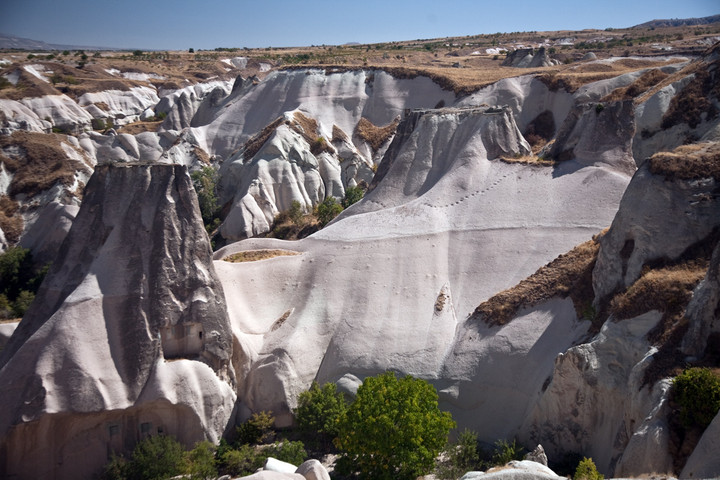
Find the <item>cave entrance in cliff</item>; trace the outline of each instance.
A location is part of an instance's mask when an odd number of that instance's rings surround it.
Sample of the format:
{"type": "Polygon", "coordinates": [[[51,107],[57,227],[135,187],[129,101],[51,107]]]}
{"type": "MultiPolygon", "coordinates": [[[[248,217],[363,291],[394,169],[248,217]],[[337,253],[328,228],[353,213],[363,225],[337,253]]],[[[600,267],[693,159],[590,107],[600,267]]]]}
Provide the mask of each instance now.
{"type": "Polygon", "coordinates": [[[160,335],[163,354],[166,359],[189,358],[198,356],[202,352],[203,346],[203,334],[202,325],[197,322],[191,322],[181,324],[164,326],[160,328],[160,335]]]}

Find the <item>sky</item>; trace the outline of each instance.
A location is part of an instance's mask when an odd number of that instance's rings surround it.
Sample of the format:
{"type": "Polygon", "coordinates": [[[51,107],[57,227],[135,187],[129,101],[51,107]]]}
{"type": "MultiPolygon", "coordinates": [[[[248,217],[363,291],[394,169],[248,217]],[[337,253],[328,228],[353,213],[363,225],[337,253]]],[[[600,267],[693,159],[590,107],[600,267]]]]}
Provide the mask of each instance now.
{"type": "Polygon", "coordinates": [[[371,43],[505,32],[598,29],[628,27],[655,19],[704,17],[720,13],[720,3],[716,0],[659,0],[651,1],[617,0],[590,1],[544,0],[540,1],[508,0],[368,0],[358,1],[336,0],[116,0],[0,0],[0,34],[32,39],[54,44],[152,50],[214,49],[218,47],[276,47],[343,44],[352,42],[371,43]]]}

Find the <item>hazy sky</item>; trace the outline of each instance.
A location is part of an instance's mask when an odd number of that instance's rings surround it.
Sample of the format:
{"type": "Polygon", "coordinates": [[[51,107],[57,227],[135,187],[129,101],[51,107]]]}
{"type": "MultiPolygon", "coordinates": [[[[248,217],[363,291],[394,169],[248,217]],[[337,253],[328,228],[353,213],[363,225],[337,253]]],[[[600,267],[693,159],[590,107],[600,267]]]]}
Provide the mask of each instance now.
{"type": "Polygon", "coordinates": [[[370,0],[356,1],[334,0],[205,0],[201,1],[181,0],[0,0],[0,33],[58,44],[144,49],[213,49],[217,47],[246,47],[334,45],[350,42],[368,43],[501,32],[621,27],[627,27],[654,19],[701,17],[720,13],[720,3],[716,0],[665,0],[645,1],[623,0],[583,1],[548,0],[528,1],[498,0],[370,0]]]}

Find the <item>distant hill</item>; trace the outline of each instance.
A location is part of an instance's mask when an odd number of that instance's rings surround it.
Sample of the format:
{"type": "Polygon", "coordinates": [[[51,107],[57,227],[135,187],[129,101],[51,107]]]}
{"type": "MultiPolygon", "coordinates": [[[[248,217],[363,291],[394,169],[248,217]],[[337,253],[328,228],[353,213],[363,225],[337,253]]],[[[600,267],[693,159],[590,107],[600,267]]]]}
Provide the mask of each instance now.
{"type": "Polygon", "coordinates": [[[113,48],[93,46],[65,45],[59,44],[50,44],[42,41],[12,36],[0,33],[0,49],[38,50],[118,50],[117,48],[113,48]]]}
{"type": "Polygon", "coordinates": [[[701,18],[677,19],[657,19],[637,25],[631,28],[671,27],[705,25],[720,22],[720,15],[715,15],[701,18]]]}

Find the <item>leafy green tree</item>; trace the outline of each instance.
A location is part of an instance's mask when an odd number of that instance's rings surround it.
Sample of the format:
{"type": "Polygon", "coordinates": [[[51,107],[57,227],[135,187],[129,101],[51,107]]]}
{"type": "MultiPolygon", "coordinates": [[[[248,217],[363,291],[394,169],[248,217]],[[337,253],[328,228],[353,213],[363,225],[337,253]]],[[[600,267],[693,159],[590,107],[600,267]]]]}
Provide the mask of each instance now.
{"type": "Polygon", "coordinates": [[[126,473],[129,480],[157,480],[172,477],[184,473],[185,467],[184,457],[185,453],[183,448],[179,442],[171,436],[158,435],[148,437],[136,445],[133,451],[131,460],[127,463],[127,469],[126,473]]]}
{"type": "Polygon", "coordinates": [[[307,452],[302,441],[286,441],[279,443],[274,444],[264,452],[265,458],[270,457],[296,465],[302,464],[307,458],[307,452]]]}
{"type": "Polygon", "coordinates": [[[12,306],[6,295],[0,293],[0,319],[6,319],[11,318],[13,314],[12,310],[12,306]]]}
{"type": "Polygon", "coordinates": [[[215,446],[211,443],[207,441],[197,442],[193,450],[187,452],[188,473],[190,474],[190,478],[194,480],[210,480],[216,478],[218,473],[215,464],[215,446]]]}
{"type": "Polygon", "coordinates": [[[20,247],[11,247],[4,253],[0,255],[0,291],[6,295],[12,302],[33,278],[33,265],[32,256],[29,249],[25,249],[20,247]]]}
{"type": "Polygon", "coordinates": [[[603,480],[604,476],[598,472],[596,467],[594,463],[591,458],[583,458],[579,463],[572,480],[603,480]]]}
{"type": "Polygon", "coordinates": [[[300,202],[296,200],[291,201],[291,206],[288,212],[289,219],[295,224],[298,225],[301,223],[304,212],[303,208],[300,202]]]}
{"type": "Polygon", "coordinates": [[[468,471],[479,470],[483,469],[483,462],[481,456],[481,451],[478,447],[478,437],[477,433],[466,429],[459,434],[457,441],[448,443],[446,450],[446,461],[439,465],[436,473],[439,478],[445,480],[454,480],[460,477],[468,471]]]}
{"type": "Polygon", "coordinates": [[[24,316],[25,312],[27,311],[34,300],[35,294],[31,292],[26,290],[21,290],[14,302],[13,301],[12,310],[16,318],[20,318],[24,316]]]}
{"type": "Polygon", "coordinates": [[[515,440],[511,442],[504,440],[499,440],[495,442],[495,448],[491,461],[494,466],[503,466],[514,460],[522,460],[524,457],[525,451],[523,447],[517,444],[515,440]]]}
{"type": "Polygon", "coordinates": [[[219,456],[218,461],[221,471],[232,476],[240,476],[254,473],[258,468],[262,467],[265,458],[258,455],[253,446],[245,444],[240,446],[236,449],[230,449],[226,450],[219,456]]]}
{"type": "Polygon", "coordinates": [[[430,471],[437,456],[447,441],[449,431],[456,426],[449,412],[442,412],[438,407],[438,396],[435,388],[426,381],[408,376],[399,379],[391,371],[374,377],[368,377],[358,389],[356,399],[350,406],[340,425],[336,445],[344,454],[344,463],[351,462],[364,478],[383,480],[395,479],[410,480],[430,471]]]}
{"type": "Polygon", "coordinates": [[[273,427],[275,419],[271,412],[261,411],[252,415],[249,419],[237,428],[238,440],[241,444],[256,444],[267,443],[272,440],[275,434],[273,427]]]}
{"type": "Polygon", "coordinates": [[[343,208],[337,201],[335,198],[330,196],[325,199],[324,201],[317,205],[317,218],[322,227],[326,226],[329,222],[342,212],[343,208]]]}
{"type": "Polygon", "coordinates": [[[353,186],[355,187],[350,187],[345,191],[345,195],[342,201],[342,207],[347,208],[360,200],[364,196],[365,192],[360,186],[353,186]]]}
{"type": "Polygon", "coordinates": [[[707,368],[692,367],[685,370],[673,380],[673,397],[680,407],[680,420],[687,429],[696,426],[704,429],[710,424],[720,409],[720,378],[707,368]]]}
{"type": "Polygon", "coordinates": [[[307,436],[315,437],[319,443],[327,445],[338,435],[338,427],[348,408],[344,395],[337,391],[336,384],[331,382],[325,384],[321,387],[314,381],[309,390],[301,393],[298,398],[298,405],[294,412],[299,429],[307,436]]]}

